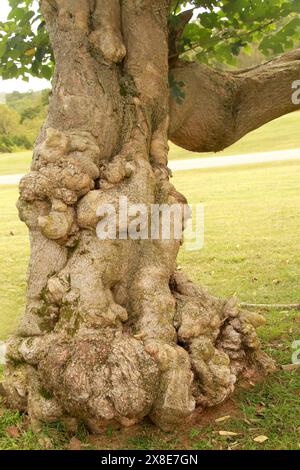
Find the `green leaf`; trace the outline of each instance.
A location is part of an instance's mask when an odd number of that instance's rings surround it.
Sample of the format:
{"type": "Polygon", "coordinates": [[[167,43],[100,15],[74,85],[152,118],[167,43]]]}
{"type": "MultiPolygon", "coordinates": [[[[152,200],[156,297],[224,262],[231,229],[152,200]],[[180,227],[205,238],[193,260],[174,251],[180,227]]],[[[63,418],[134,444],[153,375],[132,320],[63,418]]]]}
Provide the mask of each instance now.
{"type": "Polygon", "coordinates": [[[1,43],[0,41],[0,58],[3,57],[4,53],[5,55],[6,49],[6,43],[4,42],[1,43]]]}

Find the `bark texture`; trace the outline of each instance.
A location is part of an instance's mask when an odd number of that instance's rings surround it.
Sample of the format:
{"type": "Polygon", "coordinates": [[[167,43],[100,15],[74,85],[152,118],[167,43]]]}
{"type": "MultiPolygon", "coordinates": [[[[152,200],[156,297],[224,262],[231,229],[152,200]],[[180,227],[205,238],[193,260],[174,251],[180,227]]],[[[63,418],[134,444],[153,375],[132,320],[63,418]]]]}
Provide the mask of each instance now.
{"type": "MultiPolygon", "coordinates": [[[[27,307],[18,331],[8,344],[6,376],[3,384],[10,406],[27,411],[36,430],[42,422],[62,420],[72,428],[81,420],[95,433],[107,425],[128,426],[148,416],[163,429],[170,429],[188,418],[197,405],[204,407],[220,404],[233,390],[237,378],[248,367],[272,370],[275,364],[261,351],[255,328],[264,322],[260,315],[240,311],[234,299],[224,301],[213,297],[189,281],[185,275],[176,271],[176,258],[180,245],[179,240],[98,240],[95,229],[100,217],[96,213],[100,203],[112,203],[118,211],[119,196],[127,196],[130,203],[185,203],[185,198],[170,184],[167,166],[169,118],[167,0],[79,0],[42,0],[42,6],[56,59],[56,68],[49,114],[35,148],[31,171],[20,183],[19,213],[30,230],[31,256],[28,277],[27,307]]],[[[118,230],[123,232],[120,220],[118,230]]]]}
{"type": "Polygon", "coordinates": [[[214,70],[203,64],[180,62],[172,68],[172,73],[176,81],[185,83],[182,90],[186,96],[180,105],[172,98],[170,105],[170,123],[169,136],[174,143],[188,150],[202,152],[217,152],[231,145],[250,132],[271,121],[281,116],[300,109],[300,105],[293,104],[292,97],[293,92],[292,83],[300,78],[300,48],[276,58],[262,65],[250,69],[232,72],[214,70]]]}

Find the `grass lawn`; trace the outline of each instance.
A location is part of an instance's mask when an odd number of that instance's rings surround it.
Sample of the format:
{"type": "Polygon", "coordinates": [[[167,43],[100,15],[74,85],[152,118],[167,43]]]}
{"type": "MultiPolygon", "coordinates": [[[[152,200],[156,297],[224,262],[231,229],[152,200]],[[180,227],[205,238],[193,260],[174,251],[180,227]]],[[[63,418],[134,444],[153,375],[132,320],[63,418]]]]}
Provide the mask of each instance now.
{"type": "Polygon", "coordinates": [[[0,175],[20,174],[25,173],[29,171],[32,155],[32,151],[26,151],[22,152],[3,154],[0,153],[0,175]]]}
{"type": "MultiPolygon", "coordinates": [[[[181,251],[179,262],[192,278],[210,288],[215,294],[227,296],[236,292],[240,299],[258,303],[300,302],[300,255],[299,244],[300,222],[300,162],[290,162],[182,172],[175,174],[174,181],[176,187],[187,195],[190,203],[202,202],[205,207],[205,228],[206,232],[204,249],[198,252],[181,251]]],[[[300,445],[300,369],[294,372],[280,371],[265,381],[248,389],[239,389],[231,400],[224,405],[211,410],[208,417],[195,416],[191,425],[172,433],[163,433],[147,423],[122,431],[109,430],[100,437],[91,437],[82,428],[76,436],[82,443],[83,448],[114,449],[228,449],[298,449],[300,445]],[[269,438],[263,445],[252,440],[261,434],[269,438]],[[234,432],[238,434],[230,438],[218,435],[220,430],[234,432]],[[217,424],[214,419],[226,415],[231,415],[227,421],[217,424]]],[[[0,326],[0,338],[5,339],[13,330],[22,311],[25,293],[25,279],[28,250],[27,230],[18,220],[14,204],[17,197],[17,187],[1,186],[0,191],[0,206],[2,217],[0,229],[0,289],[1,293],[0,326]]],[[[65,432],[60,424],[45,428],[40,434],[34,434],[26,423],[26,417],[1,407],[0,412],[0,449],[38,449],[50,447],[60,449],[70,446],[71,435],[65,432]],[[9,436],[13,428],[15,437],[9,436]]],[[[300,339],[300,312],[277,312],[266,313],[268,324],[259,330],[265,349],[281,364],[291,363],[292,341],[300,339]]]]}
{"type": "Polygon", "coordinates": [[[16,186],[6,186],[0,186],[0,211],[1,215],[0,234],[0,286],[1,297],[0,320],[0,340],[6,338],[16,326],[24,305],[24,297],[26,281],[26,273],[29,251],[28,231],[25,225],[19,221],[15,204],[18,197],[18,190],[16,186]]]}

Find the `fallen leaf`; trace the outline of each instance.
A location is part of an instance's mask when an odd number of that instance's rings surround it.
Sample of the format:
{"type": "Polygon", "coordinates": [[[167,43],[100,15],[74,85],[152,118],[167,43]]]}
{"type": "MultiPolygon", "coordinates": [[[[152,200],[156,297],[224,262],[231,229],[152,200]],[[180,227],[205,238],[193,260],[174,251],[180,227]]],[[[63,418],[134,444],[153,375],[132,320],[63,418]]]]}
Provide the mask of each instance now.
{"type": "Polygon", "coordinates": [[[226,416],[225,416],[215,419],[216,424],[217,423],[221,423],[230,419],[231,417],[232,416],[228,415],[226,416]]]}
{"type": "Polygon", "coordinates": [[[263,443],[267,441],[268,439],[268,437],[263,435],[258,435],[260,436],[255,437],[253,440],[258,443],[263,443]]]}
{"type": "Polygon", "coordinates": [[[263,416],[265,411],[265,409],[266,409],[264,404],[261,403],[257,405],[256,408],[256,415],[261,416],[263,416]]]}
{"type": "Polygon", "coordinates": [[[299,367],[300,369],[300,364],[289,364],[287,365],[282,365],[281,368],[286,371],[293,371],[298,369],[299,367]]]}
{"type": "Polygon", "coordinates": [[[300,316],[296,316],[298,317],[295,317],[295,321],[298,322],[300,322],[300,316]]]}
{"type": "Polygon", "coordinates": [[[10,437],[14,438],[18,438],[20,436],[20,432],[19,428],[18,428],[15,426],[10,426],[6,428],[6,432],[10,437]]]}
{"type": "Polygon", "coordinates": [[[68,445],[68,449],[71,450],[81,450],[82,444],[80,440],[78,438],[74,437],[70,440],[70,441],[68,445]]]}
{"type": "Polygon", "coordinates": [[[240,442],[236,441],[234,442],[228,446],[228,450],[232,450],[238,446],[240,444],[238,443],[240,442]]]}
{"type": "Polygon", "coordinates": [[[219,431],[219,435],[221,436],[230,437],[237,436],[238,434],[238,433],[227,431],[219,431]]]}
{"type": "Polygon", "coordinates": [[[260,419],[250,418],[249,420],[250,422],[255,424],[256,423],[261,423],[261,420],[260,419]]]}
{"type": "Polygon", "coordinates": [[[39,445],[45,449],[49,449],[53,448],[53,444],[50,438],[46,437],[43,437],[38,440],[39,445]]]}

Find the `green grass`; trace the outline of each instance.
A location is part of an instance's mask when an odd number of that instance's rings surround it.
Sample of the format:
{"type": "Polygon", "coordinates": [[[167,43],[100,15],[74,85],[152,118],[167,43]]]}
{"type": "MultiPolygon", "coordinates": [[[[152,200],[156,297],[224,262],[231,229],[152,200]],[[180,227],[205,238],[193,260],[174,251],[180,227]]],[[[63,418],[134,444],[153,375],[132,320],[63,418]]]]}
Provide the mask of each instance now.
{"type": "MultiPolygon", "coordinates": [[[[300,162],[290,162],[182,172],[175,174],[174,183],[179,190],[187,195],[190,203],[202,202],[205,207],[205,247],[199,252],[180,251],[179,264],[198,282],[207,286],[217,295],[228,296],[236,292],[240,299],[255,302],[300,302],[300,259],[299,244],[300,222],[300,162]]],[[[116,449],[228,449],[298,449],[300,441],[299,429],[300,415],[300,370],[292,372],[281,371],[247,390],[239,389],[231,402],[210,412],[210,421],[199,418],[195,423],[172,433],[163,433],[148,423],[118,432],[110,429],[100,437],[92,438],[82,428],[77,435],[85,448],[116,449]],[[219,429],[238,433],[234,438],[224,438],[218,434],[219,429]],[[228,414],[232,417],[223,424],[215,424],[215,418],[228,414]],[[263,444],[255,443],[253,438],[265,434],[269,439],[263,444]]],[[[14,329],[24,306],[26,268],[29,248],[26,228],[18,221],[15,206],[17,188],[3,185],[0,189],[0,206],[2,217],[0,233],[0,292],[1,298],[0,321],[0,338],[5,339],[14,329]]],[[[0,409],[0,449],[39,449],[51,446],[56,449],[67,448],[72,437],[60,423],[43,429],[41,433],[35,434],[28,426],[26,416],[7,410],[3,405],[0,409]],[[17,427],[19,434],[16,438],[9,437],[9,426],[17,427]]],[[[300,339],[299,312],[274,312],[267,313],[268,324],[259,330],[265,349],[281,364],[291,363],[292,341],[300,339]]]]}
{"type": "Polygon", "coordinates": [[[262,127],[252,132],[233,145],[229,147],[224,151],[216,154],[199,154],[187,151],[172,144],[171,143],[169,159],[175,159],[194,158],[199,157],[218,156],[235,155],[251,153],[284,150],[300,148],[300,138],[299,134],[300,120],[300,112],[294,112],[269,123],[262,127]]]}
{"type": "Polygon", "coordinates": [[[236,292],[243,301],[268,303],[300,301],[300,256],[298,235],[300,230],[300,195],[299,191],[300,161],[266,164],[208,170],[186,171],[175,174],[174,182],[177,189],[187,195],[189,203],[203,202],[205,211],[205,245],[203,250],[196,252],[182,251],[179,258],[180,264],[189,271],[196,281],[206,285],[220,295],[229,296],[236,292]]]}
{"type": "Polygon", "coordinates": [[[25,151],[22,152],[3,154],[0,153],[0,175],[20,174],[28,172],[32,156],[32,151],[25,151]]]}
{"type": "Polygon", "coordinates": [[[0,287],[1,297],[0,320],[0,339],[4,339],[13,331],[22,312],[24,305],[24,301],[26,278],[26,268],[28,260],[29,250],[28,232],[25,224],[21,223],[18,218],[17,210],[15,206],[18,196],[18,191],[16,187],[12,186],[2,186],[0,190],[0,211],[1,215],[0,234],[0,287]]]}

